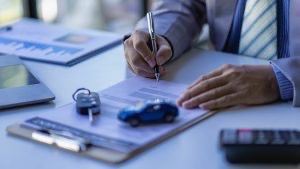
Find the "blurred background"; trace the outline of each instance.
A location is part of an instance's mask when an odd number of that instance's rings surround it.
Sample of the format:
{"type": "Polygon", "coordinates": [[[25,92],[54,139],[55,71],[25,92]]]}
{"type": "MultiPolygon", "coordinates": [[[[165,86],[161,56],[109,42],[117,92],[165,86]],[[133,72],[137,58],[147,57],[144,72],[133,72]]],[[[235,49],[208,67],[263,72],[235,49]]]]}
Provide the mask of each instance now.
{"type": "Polygon", "coordinates": [[[23,17],[37,18],[46,22],[62,24],[67,26],[103,30],[124,34],[130,32],[138,20],[143,16],[144,16],[152,2],[149,0],[0,0],[0,25],[9,24],[7,23],[13,22],[23,17]]]}

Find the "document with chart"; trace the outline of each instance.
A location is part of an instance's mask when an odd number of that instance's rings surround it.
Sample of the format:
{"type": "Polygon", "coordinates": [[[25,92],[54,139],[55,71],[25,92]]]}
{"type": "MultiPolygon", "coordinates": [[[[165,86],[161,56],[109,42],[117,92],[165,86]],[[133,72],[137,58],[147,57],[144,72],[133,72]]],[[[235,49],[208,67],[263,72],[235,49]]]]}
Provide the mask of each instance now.
{"type": "Polygon", "coordinates": [[[52,25],[40,22],[40,21],[32,19],[23,19],[9,26],[9,29],[1,29],[0,36],[0,53],[11,54],[21,56],[21,58],[51,63],[71,66],[83,60],[105,51],[120,44],[122,37],[111,33],[86,30],[79,30],[52,25]]]}
{"type": "MultiPolygon", "coordinates": [[[[133,77],[100,92],[101,108],[101,115],[95,119],[93,126],[88,121],[88,117],[76,113],[75,104],[67,105],[36,117],[25,120],[25,124],[34,125],[44,128],[67,131],[77,136],[88,140],[92,140],[93,144],[97,146],[117,153],[118,155],[122,154],[124,155],[117,160],[104,159],[108,157],[103,157],[99,158],[102,159],[115,162],[124,160],[130,157],[134,154],[142,150],[169,137],[211,115],[211,114],[204,110],[200,109],[187,110],[180,108],[178,118],[172,123],[162,123],[151,125],[142,125],[138,127],[132,127],[129,125],[118,120],[117,115],[120,110],[126,106],[133,105],[145,100],[158,99],[166,99],[175,102],[181,92],[188,86],[161,80],[157,85],[155,80],[138,77],[133,77]]],[[[97,158],[96,154],[94,157],[97,158]]]]}

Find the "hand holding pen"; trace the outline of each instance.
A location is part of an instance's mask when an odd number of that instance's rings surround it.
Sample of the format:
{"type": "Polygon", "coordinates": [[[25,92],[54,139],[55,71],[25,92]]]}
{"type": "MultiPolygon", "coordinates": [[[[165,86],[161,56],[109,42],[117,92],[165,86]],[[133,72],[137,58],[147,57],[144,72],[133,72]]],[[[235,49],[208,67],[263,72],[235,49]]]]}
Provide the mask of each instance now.
{"type": "MultiPolygon", "coordinates": [[[[130,37],[124,41],[124,47],[125,55],[129,68],[136,74],[144,77],[151,78],[155,78],[155,72],[159,72],[160,76],[165,74],[166,72],[162,65],[168,61],[172,57],[172,52],[171,47],[169,43],[165,38],[161,36],[156,34],[155,38],[156,42],[157,52],[152,52],[152,43],[149,47],[149,41],[151,44],[151,37],[149,33],[141,30],[137,30],[132,33],[130,37]]],[[[147,25],[145,25],[145,29],[148,29],[147,25]]]]}

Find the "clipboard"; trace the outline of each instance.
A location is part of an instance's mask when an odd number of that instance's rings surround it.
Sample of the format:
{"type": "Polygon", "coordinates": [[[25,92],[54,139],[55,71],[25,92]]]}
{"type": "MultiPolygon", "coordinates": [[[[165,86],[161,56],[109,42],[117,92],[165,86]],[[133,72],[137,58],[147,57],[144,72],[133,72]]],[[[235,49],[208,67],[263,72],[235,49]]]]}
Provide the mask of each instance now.
{"type": "MultiPolygon", "coordinates": [[[[158,144],[179,133],[185,130],[215,114],[217,112],[208,112],[202,116],[177,129],[168,133],[168,134],[164,135],[158,139],[153,141],[138,148],[131,152],[127,153],[120,152],[113,150],[92,146],[91,146],[85,150],[76,151],[54,144],[48,144],[50,146],[69,151],[70,152],[76,153],[81,155],[84,156],[92,158],[96,160],[100,160],[105,162],[117,164],[121,163],[137,155],[158,144]]],[[[33,135],[37,130],[32,129],[22,126],[22,123],[16,123],[7,127],[7,132],[12,136],[20,137],[21,138],[43,144],[46,144],[33,138],[33,135]]]]}
{"type": "Polygon", "coordinates": [[[157,83],[155,80],[138,77],[134,77],[119,83],[100,92],[99,93],[101,104],[101,115],[92,126],[88,121],[88,117],[84,117],[76,112],[76,108],[74,103],[69,104],[42,114],[38,117],[34,117],[26,120],[20,123],[13,124],[7,127],[7,132],[12,135],[67,150],[89,157],[111,163],[121,163],[131,158],[157,144],[215,114],[215,112],[210,112],[200,109],[187,110],[179,107],[180,113],[176,120],[170,124],[161,123],[153,125],[147,125],[133,128],[117,119],[118,112],[125,106],[132,105],[139,101],[147,100],[152,98],[165,99],[167,98],[172,99],[177,99],[177,94],[185,90],[186,85],[161,80],[159,86],[152,86],[157,83]]]}

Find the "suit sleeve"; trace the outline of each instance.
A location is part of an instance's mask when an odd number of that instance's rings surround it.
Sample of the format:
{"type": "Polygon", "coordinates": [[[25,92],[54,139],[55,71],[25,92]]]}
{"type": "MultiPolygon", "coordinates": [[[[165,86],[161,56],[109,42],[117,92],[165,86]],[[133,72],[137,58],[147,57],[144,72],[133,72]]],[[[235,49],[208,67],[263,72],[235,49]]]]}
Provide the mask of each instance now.
{"type": "MultiPolygon", "coordinates": [[[[173,57],[177,57],[183,53],[192,46],[193,41],[197,38],[197,35],[201,32],[203,24],[206,22],[206,6],[204,0],[155,0],[153,6],[153,10],[155,26],[155,30],[157,34],[163,36],[168,40],[172,47],[173,53],[173,57]]],[[[147,22],[145,17],[139,21],[135,29],[138,30],[147,31],[147,22]]]]}
{"type": "Polygon", "coordinates": [[[278,60],[270,62],[285,76],[285,78],[289,80],[293,87],[293,105],[298,107],[299,106],[300,106],[300,65],[300,57],[292,57],[288,58],[280,59],[278,60]]]}

